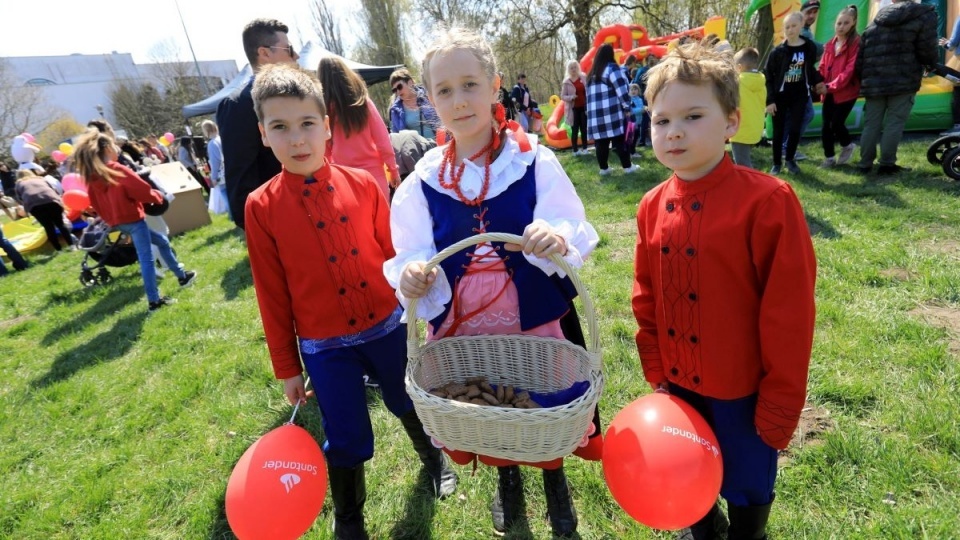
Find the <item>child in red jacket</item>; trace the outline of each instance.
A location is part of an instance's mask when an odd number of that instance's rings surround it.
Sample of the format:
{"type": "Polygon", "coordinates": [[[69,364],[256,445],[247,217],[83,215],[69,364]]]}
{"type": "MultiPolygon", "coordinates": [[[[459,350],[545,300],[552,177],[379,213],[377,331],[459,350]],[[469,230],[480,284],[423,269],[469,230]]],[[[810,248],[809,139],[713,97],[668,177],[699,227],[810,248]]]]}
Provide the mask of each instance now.
{"type": "Polygon", "coordinates": [[[156,263],[152,247],[156,246],[167,267],[175,273],[182,288],[193,284],[197,272],[183,270],[171,248],[167,236],[149,228],[145,220],[144,204],[163,203],[163,195],[138,176],[134,171],[118,162],[120,150],[111,136],[92,128],[75,144],[74,159],[87,184],[90,203],[105,223],[122,231],[131,237],[137,253],[150,312],[175,302],[171,298],[160,295],[156,280],[156,263]]]}
{"type": "Polygon", "coordinates": [[[364,463],[374,455],[374,439],[362,376],[365,371],[379,380],[384,404],[400,420],[427,471],[437,497],[452,494],[458,479],[441,452],[431,444],[403,386],[406,366],[406,326],[400,322],[402,311],[394,292],[381,272],[384,261],[394,256],[389,223],[389,204],[376,180],[366,171],[329,164],[324,154],[331,131],[320,84],[315,76],[286,63],[262,67],[251,91],[263,141],[281,163],[284,170],[250,194],[245,205],[245,228],[252,274],[269,352],[276,378],[283,380],[284,391],[291,404],[306,401],[304,367],[311,377],[322,418],[331,495],[334,503],[335,538],[361,540],[368,538],[362,513],[366,497],[364,463]]]}
{"type": "Polygon", "coordinates": [[[853,108],[860,91],[860,83],[854,72],[854,66],[859,51],[860,39],[856,30],[857,8],[854,4],[839,11],[835,24],[835,36],[826,43],[818,72],[824,77],[825,87],[822,109],[822,141],[825,159],[821,167],[828,168],[847,163],[851,158],[856,147],[845,125],[846,120],[853,108]],[[840,144],[841,150],[839,157],[835,157],[835,142],[840,144]]]}
{"type": "MultiPolygon", "coordinates": [[[[659,161],[675,172],[670,178],[644,195],[638,210],[633,309],[639,328],[636,339],[644,376],[654,388],[661,388],[694,405],[712,427],[722,450],[724,474],[720,493],[728,503],[730,540],[763,539],[774,493],[778,450],[786,448],[797,425],[804,402],[815,319],[814,296],[816,261],[803,210],[790,186],[782,180],[733,163],[725,153],[725,141],[738,131],[738,72],[726,56],[695,44],[672,52],[648,73],[646,96],[651,116],[653,149],[659,161]]],[[[689,530],[684,538],[717,539],[724,519],[717,505],[689,530]]]]}

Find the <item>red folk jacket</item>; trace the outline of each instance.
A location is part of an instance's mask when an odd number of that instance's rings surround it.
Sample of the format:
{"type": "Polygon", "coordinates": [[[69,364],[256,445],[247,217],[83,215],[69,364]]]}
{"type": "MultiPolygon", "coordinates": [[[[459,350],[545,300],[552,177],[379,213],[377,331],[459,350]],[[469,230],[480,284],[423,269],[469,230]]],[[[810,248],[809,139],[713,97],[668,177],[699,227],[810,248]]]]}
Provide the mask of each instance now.
{"type": "Polygon", "coordinates": [[[386,319],[398,306],[398,300],[383,274],[382,263],[395,256],[390,233],[388,201],[371,175],[365,171],[327,164],[310,178],[284,171],[248,195],[245,211],[245,227],[251,270],[269,352],[276,378],[283,379],[302,374],[297,337],[319,339],[358,333],[386,319]]]}
{"type": "Polygon", "coordinates": [[[638,211],[633,310],[640,329],[635,336],[645,379],[655,386],[668,381],[708,397],[731,400],[759,393],[754,422],[763,440],[773,448],[785,449],[797,425],[804,402],[815,319],[814,293],[816,262],[810,235],[800,203],[787,182],[735,164],[726,156],[709,175],[688,183],[674,176],[644,195],[638,211]]]}

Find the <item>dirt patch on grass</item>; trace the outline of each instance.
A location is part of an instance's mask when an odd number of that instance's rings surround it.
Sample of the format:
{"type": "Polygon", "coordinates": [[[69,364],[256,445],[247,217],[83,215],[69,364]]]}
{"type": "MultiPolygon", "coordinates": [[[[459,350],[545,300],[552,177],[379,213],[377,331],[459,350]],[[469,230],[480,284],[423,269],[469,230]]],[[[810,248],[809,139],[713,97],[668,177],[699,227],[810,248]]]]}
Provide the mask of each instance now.
{"type": "Polygon", "coordinates": [[[953,307],[942,306],[930,304],[924,304],[908,312],[909,315],[920,318],[929,324],[947,330],[949,335],[948,346],[948,350],[951,354],[960,356],[960,309],[953,307]]]}
{"type": "Polygon", "coordinates": [[[891,268],[880,271],[880,275],[888,279],[900,281],[908,281],[911,277],[910,272],[903,268],[895,267],[896,268],[891,268]]]}
{"type": "Polygon", "coordinates": [[[790,462],[794,454],[805,447],[822,445],[824,434],[835,429],[835,423],[828,409],[810,403],[806,403],[801,413],[799,424],[787,449],[781,451],[778,460],[778,465],[782,467],[790,462]]]}
{"type": "Polygon", "coordinates": [[[24,315],[10,319],[0,321],[0,330],[2,330],[16,325],[26,321],[34,317],[28,315],[24,315]]]}
{"type": "Polygon", "coordinates": [[[953,258],[960,259],[960,241],[948,238],[944,238],[928,242],[925,246],[927,250],[936,254],[941,254],[953,258]]]}

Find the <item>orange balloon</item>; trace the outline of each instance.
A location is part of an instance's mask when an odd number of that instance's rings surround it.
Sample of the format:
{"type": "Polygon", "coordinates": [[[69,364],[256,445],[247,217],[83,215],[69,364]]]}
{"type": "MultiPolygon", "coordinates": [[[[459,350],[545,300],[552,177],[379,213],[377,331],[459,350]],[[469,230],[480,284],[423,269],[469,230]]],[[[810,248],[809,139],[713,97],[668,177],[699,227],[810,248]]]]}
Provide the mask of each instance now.
{"type": "Polygon", "coordinates": [[[717,500],[722,479],[722,458],[716,437],[707,423],[692,406],[675,396],[656,393],[642,397],[628,405],[615,416],[605,436],[602,461],[604,477],[613,497],[625,512],[640,523],[656,529],[673,530],[689,526],[705,515],[717,500]]]}
{"type": "Polygon", "coordinates": [[[322,452],[311,434],[302,428],[291,424],[282,426],[265,434],[246,450],[236,465],[228,482],[225,498],[225,509],[229,525],[239,540],[294,540],[303,535],[314,522],[322,507],[327,487],[327,473],[322,452]]]}

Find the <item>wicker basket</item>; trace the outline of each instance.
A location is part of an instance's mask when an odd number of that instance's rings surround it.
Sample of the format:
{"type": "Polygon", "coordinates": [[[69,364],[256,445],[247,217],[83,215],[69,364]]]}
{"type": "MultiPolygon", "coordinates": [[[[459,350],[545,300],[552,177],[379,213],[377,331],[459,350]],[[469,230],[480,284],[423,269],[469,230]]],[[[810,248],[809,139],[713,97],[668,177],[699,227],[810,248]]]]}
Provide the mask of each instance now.
{"type": "MultiPolygon", "coordinates": [[[[603,387],[599,341],[594,307],[575,270],[558,255],[550,258],[572,281],[583,303],[588,337],[587,351],[566,340],[517,335],[463,336],[440,339],[421,345],[415,319],[408,320],[408,364],[406,372],[406,389],[427,432],[448,448],[522,462],[539,462],[566,456],[576,449],[587,430],[603,387]],[[578,381],[589,381],[590,385],[586,393],[567,405],[538,409],[518,409],[480,406],[437,397],[427,392],[450,382],[462,382],[477,376],[484,376],[492,385],[507,384],[527,390],[546,393],[567,389],[578,381]]],[[[520,236],[498,233],[485,233],[465,239],[441,251],[428,262],[425,270],[429,271],[449,256],[476,244],[495,241],[520,243],[520,236]]],[[[416,314],[416,300],[411,300],[407,310],[408,314],[416,314]]]]}

